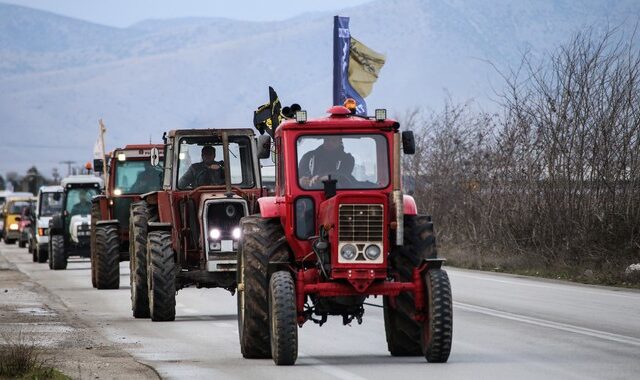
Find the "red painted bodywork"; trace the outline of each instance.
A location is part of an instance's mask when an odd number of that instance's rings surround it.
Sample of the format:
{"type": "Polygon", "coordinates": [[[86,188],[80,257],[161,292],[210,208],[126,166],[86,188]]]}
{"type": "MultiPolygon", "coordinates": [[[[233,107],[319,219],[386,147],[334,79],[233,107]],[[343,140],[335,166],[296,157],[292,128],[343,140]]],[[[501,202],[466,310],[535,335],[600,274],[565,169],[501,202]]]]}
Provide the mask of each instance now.
{"type": "MultiPolygon", "coordinates": [[[[110,159],[112,164],[109,167],[108,181],[105,185],[105,193],[97,196],[94,199],[99,202],[101,216],[99,220],[115,220],[113,205],[110,201],[117,197],[123,199],[131,199],[133,203],[141,199],[140,194],[124,194],[116,197],[113,193],[115,184],[116,170],[115,160],[117,160],[118,153],[129,151],[134,151],[135,156],[128,157],[127,161],[148,161],[150,158],[150,150],[155,147],[159,150],[162,158],[164,145],[158,144],[131,144],[124,147],[116,149],[109,154],[110,159]]],[[[120,241],[129,241],[129,236],[128,225],[120,225],[119,232],[120,241]]]]}
{"type": "MultiPolygon", "coordinates": [[[[414,292],[419,319],[423,319],[424,284],[420,273],[424,268],[415,271],[412,282],[388,281],[388,256],[391,249],[391,235],[394,231],[391,201],[393,170],[393,140],[399,126],[394,120],[378,121],[352,116],[347,112],[343,112],[346,108],[337,106],[330,109],[333,114],[328,117],[300,123],[290,120],[279,126],[275,132],[277,161],[276,174],[276,196],[259,199],[259,203],[261,216],[267,218],[279,218],[293,255],[292,273],[296,278],[298,320],[301,325],[305,320],[304,311],[306,296],[312,293],[322,297],[363,295],[385,295],[394,297],[403,291],[414,292]],[[326,200],[323,190],[305,190],[300,187],[297,180],[297,171],[298,159],[296,155],[297,140],[300,136],[314,134],[379,134],[387,139],[387,152],[389,159],[389,182],[385,188],[367,190],[338,190],[334,197],[326,200]],[[338,220],[338,205],[345,204],[382,204],[384,211],[384,235],[383,263],[369,264],[361,262],[345,263],[338,263],[338,236],[336,224],[338,220]],[[327,230],[331,249],[331,274],[328,280],[324,279],[317,268],[310,264],[317,259],[312,252],[311,241],[298,239],[295,234],[295,216],[294,203],[297,198],[302,196],[311,198],[315,204],[316,236],[319,232],[319,226],[323,226],[327,230]]],[[[414,199],[406,194],[403,200],[403,209],[407,215],[417,215],[417,209],[414,199]]]]}
{"type": "MultiPolygon", "coordinates": [[[[201,238],[195,246],[188,241],[189,232],[189,228],[182,220],[187,220],[187,207],[181,206],[187,202],[192,201],[196,206],[200,204],[202,197],[215,193],[224,193],[226,187],[222,186],[204,186],[191,190],[167,190],[155,192],[144,199],[150,204],[157,204],[159,213],[159,222],[170,224],[172,233],[172,243],[174,251],[180,255],[179,261],[182,268],[200,269],[204,270],[206,265],[205,249],[201,245],[204,240],[202,236],[203,231],[201,231],[201,238]]],[[[260,188],[241,189],[234,187],[232,189],[233,193],[247,200],[250,214],[258,211],[251,208],[257,203],[258,198],[263,195],[264,190],[260,188]]]]}

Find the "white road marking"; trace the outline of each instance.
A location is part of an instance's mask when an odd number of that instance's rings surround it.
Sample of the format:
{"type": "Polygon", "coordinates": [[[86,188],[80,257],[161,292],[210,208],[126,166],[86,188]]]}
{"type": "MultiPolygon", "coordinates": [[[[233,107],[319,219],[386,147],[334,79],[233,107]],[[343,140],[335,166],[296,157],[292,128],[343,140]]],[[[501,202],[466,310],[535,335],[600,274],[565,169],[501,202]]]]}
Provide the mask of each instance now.
{"type": "Polygon", "coordinates": [[[483,307],[454,301],[454,306],[465,311],[475,312],[500,318],[521,322],[544,327],[575,333],[597,338],[606,340],[640,347],[640,339],[632,337],[577,326],[568,324],[550,321],[521,315],[497,310],[483,307]]]}

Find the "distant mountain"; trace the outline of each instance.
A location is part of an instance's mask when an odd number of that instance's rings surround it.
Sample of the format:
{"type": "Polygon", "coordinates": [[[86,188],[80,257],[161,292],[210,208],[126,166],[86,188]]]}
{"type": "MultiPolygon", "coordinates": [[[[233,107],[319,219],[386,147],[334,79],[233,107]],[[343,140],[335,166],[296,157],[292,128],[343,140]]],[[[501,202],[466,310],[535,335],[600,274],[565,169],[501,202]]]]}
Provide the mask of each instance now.
{"type": "MultiPolygon", "coordinates": [[[[112,28],[18,6],[0,4],[0,174],[10,170],[23,170],[35,163],[45,174],[62,159],[88,161],[97,130],[97,119],[103,117],[108,127],[107,140],[109,148],[135,142],[159,141],[164,130],[189,127],[251,127],[252,110],[267,99],[267,85],[274,85],[284,102],[299,102],[313,115],[321,115],[331,102],[332,48],[332,13],[310,13],[282,22],[251,22],[214,18],[195,18],[145,21],[126,28],[112,28]]],[[[476,99],[482,107],[491,108],[492,88],[500,88],[502,82],[489,61],[502,69],[516,65],[525,49],[537,54],[554,49],[584,27],[592,25],[597,33],[612,25],[630,32],[640,18],[640,2],[634,0],[606,1],[560,0],[526,2],[503,0],[472,1],[452,0],[380,0],[338,12],[351,18],[352,34],[375,50],[386,54],[387,62],[368,102],[370,108],[387,107],[394,116],[413,106],[438,108],[448,93],[458,100],[476,99]]]]}

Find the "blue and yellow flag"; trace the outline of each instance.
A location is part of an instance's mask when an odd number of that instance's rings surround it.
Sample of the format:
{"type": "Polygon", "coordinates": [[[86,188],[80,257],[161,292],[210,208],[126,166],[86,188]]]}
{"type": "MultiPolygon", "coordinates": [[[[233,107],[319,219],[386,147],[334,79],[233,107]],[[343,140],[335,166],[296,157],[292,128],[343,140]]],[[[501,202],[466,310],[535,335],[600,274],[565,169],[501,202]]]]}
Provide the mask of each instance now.
{"type": "Polygon", "coordinates": [[[371,93],[373,85],[377,79],[380,71],[385,62],[385,56],[372,50],[354,38],[350,34],[348,17],[334,16],[334,66],[333,105],[342,105],[347,98],[353,98],[357,102],[356,114],[361,115],[367,115],[367,110],[364,98],[371,93]]]}

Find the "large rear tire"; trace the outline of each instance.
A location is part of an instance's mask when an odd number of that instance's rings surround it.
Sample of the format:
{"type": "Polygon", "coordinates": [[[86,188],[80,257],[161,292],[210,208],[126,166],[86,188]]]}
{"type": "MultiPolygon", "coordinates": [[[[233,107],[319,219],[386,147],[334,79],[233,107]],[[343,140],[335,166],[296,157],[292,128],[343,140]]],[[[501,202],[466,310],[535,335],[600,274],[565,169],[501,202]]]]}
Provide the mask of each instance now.
{"type": "Polygon", "coordinates": [[[134,318],[149,318],[150,316],[148,293],[147,266],[147,223],[155,218],[150,211],[149,207],[145,201],[141,201],[131,205],[130,212],[129,232],[130,272],[130,279],[132,310],[134,318]]]}
{"type": "Polygon", "coordinates": [[[95,269],[96,284],[96,288],[101,289],[118,289],[120,276],[119,265],[119,250],[120,244],[118,232],[118,227],[114,225],[108,225],[104,226],[95,226],[95,251],[94,256],[97,265],[95,269]]]}
{"type": "Polygon", "coordinates": [[[51,246],[50,244],[51,252],[50,256],[51,262],[50,267],[54,270],[62,270],[66,269],[67,265],[67,258],[64,245],[64,237],[61,235],[50,235],[51,246]]]}
{"type": "MultiPolygon", "coordinates": [[[[394,300],[387,296],[383,297],[385,329],[389,353],[394,356],[422,356],[421,335],[422,323],[414,320],[415,308],[414,295],[409,292],[402,292],[394,300]]],[[[404,245],[393,250],[390,256],[390,264],[399,281],[406,282],[413,282],[413,269],[418,267],[424,258],[437,258],[437,253],[433,225],[429,216],[421,215],[406,215],[404,219],[404,245]]]]}
{"type": "Polygon", "coordinates": [[[270,336],[269,313],[269,281],[267,269],[269,262],[288,262],[290,257],[286,239],[278,218],[266,219],[256,215],[241,218],[240,226],[242,233],[242,239],[239,246],[237,271],[239,288],[237,297],[239,337],[241,350],[243,357],[256,359],[272,357],[270,336]]]}
{"type": "Polygon", "coordinates": [[[424,276],[426,291],[425,300],[428,312],[428,317],[423,326],[421,339],[421,343],[424,355],[428,362],[435,363],[443,363],[447,362],[451,350],[452,340],[452,324],[453,320],[451,288],[447,272],[441,269],[430,269],[424,276]]]}
{"type": "Polygon", "coordinates": [[[149,305],[150,314],[152,321],[175,321],[176,273],[175,255],[171,243],[171,233],[166,231],[153,231],[148,234],[147,248],[148,252],[147,260],[149,264],[148,267],[148,283],[149,305]]]}
{"type": "Polygon", "coordinates": [[[297,319],[295,289],[295,284],[290,272],[284,271],[279,271],[272,274],[270,281],[269,309],[270,329],[270,337],[272,357],[276,365],[293,365],[296,361],[298,352],[297,319]]]}

